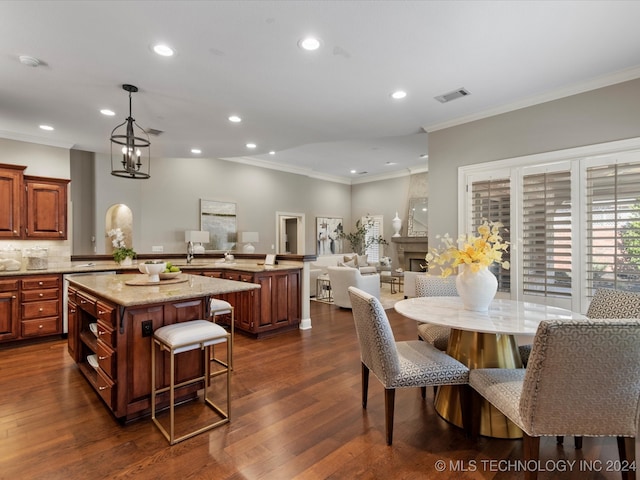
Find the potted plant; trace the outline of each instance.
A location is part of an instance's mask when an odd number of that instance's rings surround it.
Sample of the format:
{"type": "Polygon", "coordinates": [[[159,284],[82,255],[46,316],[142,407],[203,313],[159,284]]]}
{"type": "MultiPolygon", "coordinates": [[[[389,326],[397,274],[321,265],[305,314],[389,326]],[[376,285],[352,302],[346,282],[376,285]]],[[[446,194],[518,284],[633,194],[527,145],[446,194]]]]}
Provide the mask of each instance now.
{"type": "Polygon", "coordinates": [[[368,214],[365,218],[366,221],[357,220],[355,227],[355,231],[351,233],[346,233],[342,231],[338,234],[338,238],[346,240],[351,244],[352,250],[355,254],[364,255],[366,251],[371,245],[378,244],[388,245],[388,243],[381,235],[375,236],[372,235],[368,236],[367,233],[374,225],[374,221],[368,214]]]}
{"type": "Polygon", "coordinates": [[[136,257],[137,254],[133,248],[128,248],[124,238],[124,234],[120,228],[109,230],[108,234],[112,239],[112,246],[114,247],[113,254],[114,261],[122,265],[132,265],[132,259],[136,257]]]}

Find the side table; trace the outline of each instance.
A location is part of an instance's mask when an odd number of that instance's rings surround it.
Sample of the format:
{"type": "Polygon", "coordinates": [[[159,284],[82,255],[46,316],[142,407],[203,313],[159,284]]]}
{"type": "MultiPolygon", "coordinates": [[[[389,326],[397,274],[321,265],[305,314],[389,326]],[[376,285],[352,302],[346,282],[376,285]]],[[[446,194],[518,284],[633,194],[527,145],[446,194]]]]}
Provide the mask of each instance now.
{"type": "Polygon", "coordinates": [[[330,303],[333,302],[333,299],[331,286],[330,279],[328,274],[322,274],[317,277],[316,292],[316,300],[322,301],[330,303]]]}

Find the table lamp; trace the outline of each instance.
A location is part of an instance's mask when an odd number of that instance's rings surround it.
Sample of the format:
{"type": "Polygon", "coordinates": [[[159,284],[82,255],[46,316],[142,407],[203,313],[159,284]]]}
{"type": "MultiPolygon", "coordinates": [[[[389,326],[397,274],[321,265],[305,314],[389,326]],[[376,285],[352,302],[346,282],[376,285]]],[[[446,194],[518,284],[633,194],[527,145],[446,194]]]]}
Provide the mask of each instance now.
{"type": "Polygon", "coordinates": [[[258,232],[241,232],[240,238],[240,242],[245,244],[243,248],[243,253],[255,253],[255,247],[251,244],[259,242],[259,236],[258,232]]]}

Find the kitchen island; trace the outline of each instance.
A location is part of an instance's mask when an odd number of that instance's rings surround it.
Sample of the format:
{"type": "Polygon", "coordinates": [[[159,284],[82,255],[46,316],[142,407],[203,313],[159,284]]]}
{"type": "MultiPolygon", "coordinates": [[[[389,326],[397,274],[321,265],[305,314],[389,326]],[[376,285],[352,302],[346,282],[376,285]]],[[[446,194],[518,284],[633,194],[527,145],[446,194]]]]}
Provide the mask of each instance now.
{"type": "MultiPolygon", "coordinates": [[[[209,299],[230,294],[251,297],[261,288],[257,284],[196,275],[182,274],[174,280],[162,281],[158,284],[145,285],[147,275],[130,274],[82,275],[69,277],[68,302],[68,350],[80,370],[118,420],[128,421],[150,413],[151,371],[151,352],[153,331],[165,325],[192,320],[207,318],[209,299]]],[[[182,353],[177,360],[178,382],[202,375],[203,367],[200,351],[182,353]]],[[[168,365],[160,361],[156,367],[156,378],[164,378],[167,385],[169,374],[168,365]]],[[[196,394],[197,384],[178,390],[179,397],[186,399],[196,394]]],[[[159,396],[159,407],[169,400],[159,396]]]]}

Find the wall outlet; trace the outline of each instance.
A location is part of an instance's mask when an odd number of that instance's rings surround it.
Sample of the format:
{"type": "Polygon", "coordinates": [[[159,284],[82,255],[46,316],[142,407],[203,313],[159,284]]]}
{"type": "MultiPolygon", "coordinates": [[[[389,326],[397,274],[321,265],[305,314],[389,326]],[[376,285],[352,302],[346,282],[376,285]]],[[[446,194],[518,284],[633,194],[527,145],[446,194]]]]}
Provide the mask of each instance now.
{"type": "Polygon", "coordinates": [[[162,253],[163,251],[163,246],[152,246],[152,252],[157,253],[162,253]]]}
{"type": "Polygon", "coordinates": [[[142,321],[142,337],[147,337],[152,336],[153,332],[153,327],[152,320],[142,321]]]}

